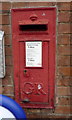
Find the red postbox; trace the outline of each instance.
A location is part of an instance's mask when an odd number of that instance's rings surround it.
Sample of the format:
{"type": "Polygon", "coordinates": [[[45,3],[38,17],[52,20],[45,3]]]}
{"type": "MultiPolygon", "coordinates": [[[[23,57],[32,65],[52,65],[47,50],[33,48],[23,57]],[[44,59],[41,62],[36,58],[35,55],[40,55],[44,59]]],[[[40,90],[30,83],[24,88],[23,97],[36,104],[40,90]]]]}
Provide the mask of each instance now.
{"type": "Polygon", "coordinates": [[[55,77],[55,58],[56,34],[56,8],[54,7],[47,7],[43,8],[28,8],[12,9],[12,36],[13,50],[13,54],[14,72],[14,79],[15,91],[15,95],[16,101],[20,103],[22,107],[29,108],[53,108],[54,106],[54,95],[55,89],[54,91],[55,77]]]}

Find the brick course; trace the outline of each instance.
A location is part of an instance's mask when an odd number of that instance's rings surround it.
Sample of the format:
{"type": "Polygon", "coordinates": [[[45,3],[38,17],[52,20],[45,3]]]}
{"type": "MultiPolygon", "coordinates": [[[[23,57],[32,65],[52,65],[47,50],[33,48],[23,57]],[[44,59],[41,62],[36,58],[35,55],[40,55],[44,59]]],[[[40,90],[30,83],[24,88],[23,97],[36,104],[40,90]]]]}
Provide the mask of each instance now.
{"type": "Polygon", "coordinates": [[[5,34],[8,34],[6,35],[11,34],[11,26],[9,25],[3,25],[2,28],[3,31],[5,31],[5,34]]]}
{"type": "Polygon", "coordinates": [[[5,25],[10,24],[10,16],[8,14],[4,14],[3,16],[2,14],[2,24],[5,25]]]}
{"type": "Polygon", "coordinates": [[[70,55],[70,46],[68,45],[59,45],[58,48],[58,55],[70,55]]]}
{"type": "Polygon", "coordinates": [[[0,26],[2,23],[2,15],[0,13],[0,26]]]}
{"type": "Polygon", "coordinates": [[[70,76],[70,67],[58,67],[58,71],[60,75],[66,76],[70,76]]]}
{"type": "Polygon", "coordinates": [[[59,97],[58,100],[58,105],[72,105],[72,101],[71,103],[72,100],[72,97],[59,97]]]}
{"type": "Polygon", "coordinates": [[[2,85],[5,86],[9,85],[13,85],[13,81],[12,78],[13,80],[12,76],[5,76],[7,77],[3,78],[2,85]]]}
{"type": "Polygon", "coordinates": [[[4,11],[5,10],[7,12],[6,10],[9,10],[10,12],[11,7],[11,3],[9,2],[3,2],[2,5],[2,10],[4,11]]]}
{"type": "Polygon", "coordinates": [[[58,37],[58,44],[61,45],[70,45],[70,34],[59,34],[58,37]]]}
{"type": "Polygon", "coordinates": [[[10,86],[6,85],[8,86],[3,86],[3,94],[6,95],[11,95],[11,97],[14,93],[13,86],[10,86]]]}
{"type": "Polygon", "coordinates": [[[5,35],[4,39],[5,37],[5,45],[8,46],[6,45],[11,45],[11,35],[5,35]]]}
{"type": "Polygon", "coordinates": [[[70,12],[64,11],[60,11],[62,12],[59,12],[58,18],[58,22],[65,22],[63,23],[67,22],[70,22],[70,12]]]}
{"type": "Polygon", "coordinates": [[[58,28],[58,33],[60,34],[67,33],[71,33],[70,29],[70,25],[72,24],[68,23],[59,23],[58,28]]]}
{"type": "Polygon", "coordinates": [[[72,113],[72,106],[70,109],[70,106],[57,106],[55,110],[55,113],[60,114],[68,114],[72,113]]]}
{"type": "Polygon", "coordinates": [[[5,46],[5,54],[8,55],[12,55],[12,47],[10,46],[5,46]]]}
{"type": "Polygon", "coordinates": [[[65,87],[69,86],[72,86],[72,82],[70,78],[71,77],[66,76],[64,77],[63,77],[57,80],[57,85],[60,86],[67,86],[65,87]]]}
{"type": "Polygon", "coordinates": [[[71,2],[59,2],[57,3],[58,7],[58,10],[61,11],[70,11],[71,9],[71,2]]]}
{"type": "MultiPolygon", "coordinates": [[[[55,89],[55,107],[53,110],[47,109],[25,109],[27,116],[27,118],[63,118],[68,118],[72,117],[72,82],[72,78],[69,76],[72,75],[71,69],[72,71],[72,67],[69,66],[72,65],[72,62],[70,62],[70,56],[72,51],[70,49],[70,41],[72,36],[71,35],[72,31],[71,30],[71,17],[72,19],[71,13],[72,15],[71,6],[71,2],[51,2],[16,2],[12,1],[14,2],[4,2],[0,3],[0,11],[0,29],[5,31],[5,52],[6,58],[5,56],[6,62],[6,73],[5,78],[1,79],[0,80],[0,95],[1,93],[10,97],[13,99],[15,98],[14,89],[14,85],[13,72],[12,49],[11,26],[11,14],[10,9],[13,8],[28,7],[51,6],[56,6],[58,10],[57,11],[57,32],[56,49],[56,72],[55,89]],[[3,89],[2,87],[3,84],[3,89]]],[[[71,44],[72,46],[72,41],[71,44]]]]}
{"type": "Polygon", "coordinates": [[[70,66],[70,61],[69,63],[70,59],[70,56],[59,56],[58,59],[58,66],[70,66]]]}
{"type": "Polygon", "coordinates": [[[60,96],[71,96],[72,94],[72,87],[68,87],[60,86],[62,87],[58,87],[57,90],[57,95],[60,96]]]}

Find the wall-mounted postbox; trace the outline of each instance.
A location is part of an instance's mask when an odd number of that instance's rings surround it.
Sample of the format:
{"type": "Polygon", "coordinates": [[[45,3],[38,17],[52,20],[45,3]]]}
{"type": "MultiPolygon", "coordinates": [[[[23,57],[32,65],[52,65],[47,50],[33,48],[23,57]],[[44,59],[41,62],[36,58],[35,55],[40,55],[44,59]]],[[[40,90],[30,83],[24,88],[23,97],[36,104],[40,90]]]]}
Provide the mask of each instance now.
{"type": "Polygon", "coordinates": [[[13,55],[14,71],[15,95],[16,101],[18,101],[23,107],[30,108],[53,108],[54,106],[54,86],[55,80],[54,82],[55,76],[55,50],[56,32],[56,9],[55,7],[51,8],[51,7],[49,8],[26,8],[16,9],[12,9],[12,31],[13,55]]]}

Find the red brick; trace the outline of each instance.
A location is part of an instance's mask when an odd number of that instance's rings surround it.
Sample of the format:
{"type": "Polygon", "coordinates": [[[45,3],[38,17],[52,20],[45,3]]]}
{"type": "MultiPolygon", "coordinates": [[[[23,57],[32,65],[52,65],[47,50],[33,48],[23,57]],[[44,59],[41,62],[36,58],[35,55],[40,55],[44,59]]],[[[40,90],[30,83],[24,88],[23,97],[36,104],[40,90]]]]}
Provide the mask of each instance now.
{"type": "Polygon", "coordinates": [[[70,40],[70,44],[72,44],[72,35],[71,33],[70,40]]]}
{"type": "Polygon", "coordinates": [[[2,24],[2,15],[0,13],[0,24],[2,24]]]}
{"type": "Polygon", "coordinates": [[[13,85],[13,80],[12,76],[6,76],[3,78],[2,85],[6,86],[4,85],[13,85]]]}
{"type": "Polygon", "coordinates": [[[0,25],[0,30],[2,30],[2,25],[0,25]]]}
{"type": "Polygon", "coordinates": [[[3,94],[8,95],[6,94],[10,95],[13,95],[14,94],[14,90],[13,86],[4,86],[3,89],[3,94]]]}
{"type": "Polygon", "coordinates": [[[56,114],[52,116],[51,114],[52,117],[50,118],[57,118],[55,120],[57,119],[62,120],[66,119],[64,120],[66,120],[70,118],[69,114],[65,114],[67,115],[63,114],[59,115],[61,114],[56,114]]]}
{"type": "Polygon", "coordinates": [[[10,46],[5,46],[5,54],[8,55],[12,55],[12,47],[10,46]]]}
{"type": "Polygon", "coordinates": [[[70,56],[58,56],[58,63],[57,61],[58,65],[59,66],[69,66],[70,64],[70,56]]]}
{"type": "Polygon", "coordinates": [[[72,22],[72,10],[70,13],[70,22],[72,22]]]}
{"type": "Polygon", "coordinates": [[[72,65],[70,68],[70,76],[72,76],[72,65]]]}
{"type": "Polygon", "coordinates": [[[0,3],[0,10],[2,10],[2,3],[0,3]]]}
{"type": "Polygon", "coordinates": [[[62,45],[58,46],[58,55],[70,55],[70,46],[68,45],[62,45]]]}
{"type": "Polygon", "coordinates": [[[2,86],[0,86],[0,94],[2,94],[2,86]]]}
{"type": "Polygon", "coordinates": [[[2,84],[2,79],[0,77],[0,87],[2,84]]]}
{"type": "Polygon", "coordinates": [[[70,45],[70,55],[72,55],[72,45],[70,45]]]}
{"type": "Polygon", "coordinates": [[[10,35],[5,35],[4,39],[5,41],[5,45],[11,45],[11,40],[12,40],[10,35]]]}
{"type": "Polygon", "coordinates": [[[58,73],[61,75],[66,76],[70,76],[70,67],[59,67],[58,69],[58,73]]]}
{"type": "Polygon", "coordinates": [[[11,3],[6,1],[7,2],[3,2],[2,5],[2,10],[10,10],[11,8],[11,3]]]}
{"type": "Polygon", "coordinates": [[[2,29],[5,33],[5,36],[7,34],[11,34],[11,26],[9,25],[4,25],[3,24],[2,29]]]}
{"type": "Polygon", "coordinates": [[[63,11],[71,10],[71,2],[59,2],[57,3],[58,7],[58,10],[65,10],[63,11]]]}
{"type": "Polygon", "coordinates": [[[70,34],[59,34],[58,37],[58,44],[62,44],[60,45],[64,44],[68,44],[66,45],[70,44],[70,34]]]}
{"type": "Polygon", "coordinates": [[[16,8],[20,7],[24,7],[29,6],[29,2],[13,2],[12,4],[12,8],[15,8],[18,7],[16,8]]]}
{"type": "Polygon", "coordinates": [[[60,86],[72,86],[72,79],[71,81],[70,77],[62,77],[61,79],[57,80],[57,85],[60,86]]]}
{"type": "Polygon", "coordinates": [[[72,22],[72,9],[70,12],[70,22],[72,22]]]}
{"type": "Polygon", "coordinates": [[[59,97],[58,100],[58,105],[72,105],[72,97],[59,97]]]}
{"type": "MultiPolygon", "coordinates": [[[[26,116],[27,114],[27,119],[30,120],[34,119],[32,120],[36,119],[34,120],[38,119],[36,120],[51,120],[52,118],[52,120],[56,119],[54,120],[59,119],[60,120],[64,118],[65,119],[69,118],[69,116],[65,115],[53,114],[54,113],[50,114],[47,112],[46,114],[45,111],[42,115],[42,113],[38,114],[28,114],[27,112],[26,116]]],[[[25,110],[25,109],[24,108],[24,110],[25,110]]],[[[42,110],[43,112],[43,109],[42,110]]]]}
{"type": "Polygon", "coordinates": [[[70,12],[66,11],[67,12],[63,11],[60,11],[62,12],[59,12],[58,18],[58,22],[70,22],[70,12]]]}
{"type": "Polygon", "coordinates": [[[37,114],[28,114],[27,112],[27,119],[29,120],[31,120],[34,119],[32,120],[37,119],[41,119],[41,115],[37,114]]]}
{"type": "MultiPolygon", "coordinates": [[[[70,22],[70,33],[72,33],[72,22],[70,22]]],[[[72,34],[71,34],[72,35],[72,34]]]]}
{"type": "Polygon", "coordinates": [[[55,6],[56,4],[56,2],[29,2],[29,6],[55,6]]]}
{"type": "Polygon", "coordinates": [[[12,56],[6,56],[6,65],[12,65],[12,56]]]}
{"type": "Polygon", "coordinates": [[[72,107],[68,106],[57,106],[55,110],[55,113],[58,114],[70,114],[71,112],[72,107]]]}
{"type": "Polygon", "coordinates": [[[17,7],[29,7],[34,6],[32,7],[37,6],[53,6],[57,3],[53,2],[38,2],[34,1],[36,2],[13,2],[12,4],[12,8],[17,7]]]}
{"type": "Polygon", "coordinates": [[[72,87],[58,87],[57,90],[57,95],[60,96],[71,96],[72,94],[72,87]]]}
{"type": "Polygon", "coordinates": [[[36,109],[32,109],[29,111],[27,111],[33,113],[31,114],[43,113],[41,114],[48,113],[52,113],[54,111],[51,109],[43,109],[43,111],[39,109],[40,110],[36,109]]]}
{"type": "Polygon", "coordinates": [[[70,28],[71,24],[69,23],[59,23],[58,26],[58,32],[59,34],[66,33],[71,33],[72,31],[70,31],[70,28]]]}
{"type": "Polygon", "coordinates": [[[12,66],[6,66],[6,75],[11,76],[13,71],[12,66]]]}
{"type": "Polygon", "coordinates": [[[10,16],[5,14],[6,15],[2,15],[2,24],[10,24],[10,20],[11,22],[10,16]]]}
{"type": "Polygon", "coordinates": [[[72,67],[72,56],[70,56],[70,64],[72,67]]]}

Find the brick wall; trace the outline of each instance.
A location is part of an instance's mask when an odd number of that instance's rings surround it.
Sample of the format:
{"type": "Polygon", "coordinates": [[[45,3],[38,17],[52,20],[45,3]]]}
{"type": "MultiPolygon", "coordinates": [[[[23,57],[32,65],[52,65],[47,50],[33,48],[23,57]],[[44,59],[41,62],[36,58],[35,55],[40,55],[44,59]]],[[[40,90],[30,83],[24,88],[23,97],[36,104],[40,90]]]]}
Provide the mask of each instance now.
{"type": "Polygon", "coordinates": [[[26,113],[28,118],[71,118],[72,116],[72,82],[71,75],[72,77],[72,72],[70,72],[72,69],[72,62],[70,62],[71,57],[72,53],[70,50],[70,48],[72,48],[70,45],[70,42],[72,46],[72,40],[71,42],[72,34],[71,28],[72,22],[72,15],[71,17],[72,11],[72,4],[71,2],[65,3],[67,2],[57,2],[59,3],[53,2],[55,3],[49,2],[50,3],[46,2],[0,2],[0,29],[5,31],[5,50],[6,68],[6,74],[4,79],[0,79],[0,93],[1,93],[14,99],[14,86],[13,73],[12,50],[11,26],[11,16],[10,9],[13,8],[29,7],[36,6],[57,6],[57,32],[56,57],[56,78],[55,83],[56,81],[55,90],[55,109],[52,110],[48,109],[25,109],[26,113]]]}

